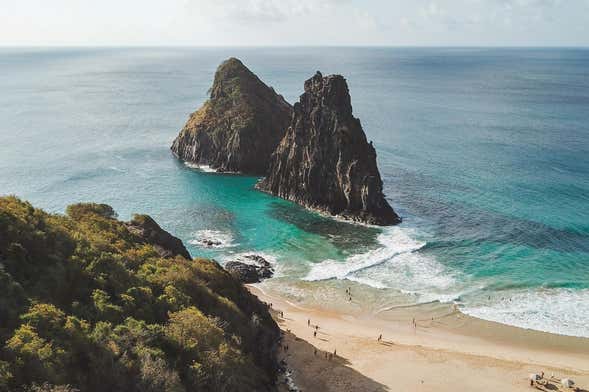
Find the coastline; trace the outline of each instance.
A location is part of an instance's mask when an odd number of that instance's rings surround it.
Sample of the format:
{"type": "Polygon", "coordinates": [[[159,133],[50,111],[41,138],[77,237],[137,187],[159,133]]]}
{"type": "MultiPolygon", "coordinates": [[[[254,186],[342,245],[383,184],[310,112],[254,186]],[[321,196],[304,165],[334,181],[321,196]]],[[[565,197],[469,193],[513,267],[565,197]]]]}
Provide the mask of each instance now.
{"type": "Polygon", "coordinates": [[[375,314],[349,314],[306,306],[302,307],[259,285],[248,285],[249,290],[263,301],[272,304],[275,319],[285,333],[285,342],[289,347],[288,351],[281,351],[294,382],[301,391],[350,391],[363,390],[372,391],[407,390],[432,391],[476,390],[491,391],[511,391],[530,390],[528,374],[544,372],[548,377],[552,374],[559,378],[571,377],[582,390],[589,388],[589,339],[559,335],[519,328],[475,318],[461,313],[450,305],[401,307],[375,314]],[[337,356],[331,360],[324,355],[337,349],[337,356]],[[318,335],[313,337],[314,325],[319,325],[318,335]],[[376,340],[381,333],[383,337],[381,343],[376,340]],[[307,320],[311,320],[311,327],[307,326],[307,320]],[[411,322],[416,318],[416,328],[411,322]]]}

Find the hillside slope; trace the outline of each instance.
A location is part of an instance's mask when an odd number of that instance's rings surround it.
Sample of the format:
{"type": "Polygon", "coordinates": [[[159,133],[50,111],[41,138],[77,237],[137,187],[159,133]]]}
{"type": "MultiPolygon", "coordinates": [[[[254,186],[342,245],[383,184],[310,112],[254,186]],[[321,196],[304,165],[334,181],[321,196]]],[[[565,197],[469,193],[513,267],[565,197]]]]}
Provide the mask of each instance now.
{"type": "Polygon", "coordinates": [[[279,332],[266,307],[217,264],[209,260],[184,258],[185,248],[146,216],[138,216],[130,223],[118,221],[111,207],[99,204],[79,204],[68,207],[66,215],[49,214],[14,197],[0,198],[0,359],[0,391],[175,391],[273,391],[276,371],[274,352],[279,332]]]}

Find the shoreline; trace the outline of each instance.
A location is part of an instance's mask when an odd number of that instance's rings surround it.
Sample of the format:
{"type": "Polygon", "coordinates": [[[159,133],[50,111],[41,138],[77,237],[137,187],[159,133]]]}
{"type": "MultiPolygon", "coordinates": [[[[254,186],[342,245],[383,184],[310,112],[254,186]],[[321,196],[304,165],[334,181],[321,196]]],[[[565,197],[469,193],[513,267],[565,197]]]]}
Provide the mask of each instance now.
{"type": "Polygon", "coordinates": [[[468,390],[511,391],[530,390],[528,374],[544,372],[548,378],[552,373],[559,378],[573,378],[582,391],[589,388],[589,339],[559,335],[519,328],[471,317],[445,305],[404,307],[391,309],[394,314],[350,314],[300,305],[289,301],[274,292],[256,285],[247,285],[250,291],[264,302],[271,303],[275,319],[285,333],[285,344],[289,346],[289,351],[281,351],[281,356],[291,371],[294,383],[303,391],[407,390],[440,391],[468,390]],[[328,355],[337,349],[337,356],[330,360],[328,355]],[[319,325],[317,336],[313,337],[314,325],[319,325]],[[377,340],[382,333],[382,342],[377,340]],[[414,328],[412,318],[417,321],[414,328]],[[309,319],[311,326],[306,326],[309,319]]]}

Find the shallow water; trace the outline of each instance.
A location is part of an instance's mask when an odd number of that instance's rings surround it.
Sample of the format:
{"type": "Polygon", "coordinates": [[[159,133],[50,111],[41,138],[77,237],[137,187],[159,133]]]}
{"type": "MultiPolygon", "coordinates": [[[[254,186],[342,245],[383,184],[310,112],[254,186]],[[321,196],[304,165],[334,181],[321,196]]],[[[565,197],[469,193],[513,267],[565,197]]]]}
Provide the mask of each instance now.
{"type": "Polygon", "coordinates": [[[337,302],[344,286],[353,285],[355,296],[369,312],[398,303],[456,301],[465,313],[510,324],[561,333],[589,337],[589,77],[589,49],[419,49],[415,48],[151,49],[112,48],[108,49],[0,49],[0,194],[15,194],[51,211],[62,212],[67,204],[79,201],[97,201],[111,204],[125,220],[134,212],[150,213],[161,225],[185,240],[192,254],[224,261],[252,251],[267,255],[277,267],[277,278],[268,283],[303,298],[306,294],[337,302]],[[404,219],[403,225],[385,230],[335,222],[254,190],[256,178],[208,173],[187,166],[172,158],[168,147],[189,114],[204,101],[216,66],[229,55],[240,58],[259,76],[293,103],[301,92],[303,81],[318,69],[325,73],[341,73],[348,79],[355,113],[376,148],[387,197],[404,219]],[[220,246],[205,247],[202,239],[220,240],[220,246]]]}

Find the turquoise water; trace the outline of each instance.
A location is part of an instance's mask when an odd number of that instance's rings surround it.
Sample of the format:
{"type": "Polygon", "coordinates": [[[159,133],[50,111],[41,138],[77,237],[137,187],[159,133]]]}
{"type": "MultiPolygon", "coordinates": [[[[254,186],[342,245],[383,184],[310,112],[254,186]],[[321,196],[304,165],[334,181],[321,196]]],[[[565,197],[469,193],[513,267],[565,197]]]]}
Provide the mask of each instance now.
{"type": "Polygon", "coordinates": [[[303,300],[332,301],[343,286],[353,285],[363,308],[369,312],[397,303],[455,302],[467,313],[495,321],[552,332],[589,337],[589,101],[589,49],[457,49],[409,48],[159,49],[155,48],[55,49],[4,49],[0,49],[0,194],[15,194],[51,211],[62,212],[67,204],[84,200],[110,203],[125,220],[134,212],[150,213],[166,228],[183,239],[194,256],[212,257],[222,262],[252,251],[265,255],[277,265],[278,276],[265,284],[303,300]],[[267,83],[275,87],[292,104],[301,92],[303,81],[319,69],[324,73],[341,73],[348,78],[355,113],[375,147],[387,197],[405,220],[401,226],[384,230],[348,224],[323,217],[254,190],[256,178],[200,172],[173,159],[168,146],[189,115],[204,101],[216,66],[228,56],[238,56],[267,83]],[[220,239],[222,246],[206,249],[198,242],[204,238],[220,239]]]}

